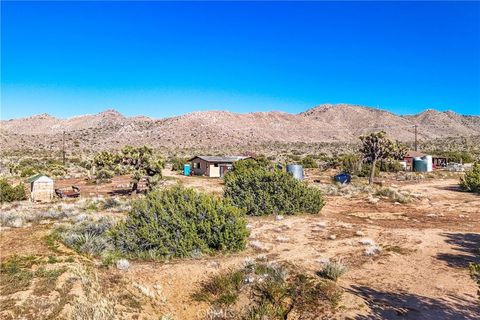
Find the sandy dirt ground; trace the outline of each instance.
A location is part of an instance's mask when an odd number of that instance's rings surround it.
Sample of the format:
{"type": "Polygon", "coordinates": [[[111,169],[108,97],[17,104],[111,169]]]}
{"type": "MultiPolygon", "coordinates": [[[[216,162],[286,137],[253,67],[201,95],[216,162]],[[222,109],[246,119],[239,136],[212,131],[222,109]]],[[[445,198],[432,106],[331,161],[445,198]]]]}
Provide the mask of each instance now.
{"type": "MultiPolygon", "coordinates": [[[[423,195],[417,200],[403,205],[384,200],[372,203],[363,198],[350,198],[342,196],[328,196],[326,205],[318,215],[286,216],[278,221],[275,217],[257,217],[248,219],[250,232],[248,248],[242,253],[168,262],[133,261],[129,270],[121,271],[114,268],[98,268],[98,276],[106,288],[115,286],[119,283],[127,283],[130,291],[138,293],[136,287],[140,286],[154,293],[142,307],[139,319],[158,319],[158,314],[169,314],[175,319],[203,319],[209,310],[206,304],[192,301],[191,295],[198,287],[201,281],[216,273],[234,266],[240,266],[246,259],[264,255],[271,261],[289,261],[304,268],[313,274],[320,270],[322,261],[329,259],[341,260],[349,269],[337,282],[345,291],[341,305],[334,318],[342,319],[479,319],[480,313],[477,286],[468,274],[468,263],[478,260],[477,252],[480,241],[480,199],[478,195],[460,192],[456,186],[459,179],[437,179],[420,182],[399,184],[399,189],[423,195]],[[378,245],[381,251],[373,255],[366,255],[367,243],[378,245]]],[[[51,226],[44,225],[23,229],[3,230],[0,245],[2,258],[15,254],[54,254],[42,239],[51,226]]],[[[215,193],[221,193],[223,183],[217,179],[182,177],[173,174],[165,174],[181,181],[183,185],[215,193]]]]}

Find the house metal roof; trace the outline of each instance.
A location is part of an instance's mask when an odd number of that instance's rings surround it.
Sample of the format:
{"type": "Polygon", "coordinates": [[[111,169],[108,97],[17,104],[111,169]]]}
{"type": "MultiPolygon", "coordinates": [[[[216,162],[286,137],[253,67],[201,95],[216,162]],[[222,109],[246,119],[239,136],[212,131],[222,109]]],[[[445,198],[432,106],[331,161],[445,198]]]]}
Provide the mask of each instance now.
{"type": "Polygon", "coordinates": [[[41,174],[37,174],[27,179],[27,183],[31,183],[36,181],[42,178],[44,178],[41,180],[48,181],[53,181],[53,180],[45,175],[41,174]]]}
{"type": "Polygon", "coordinates": [[[204,160],[208,162],[214,162],[227,163],[231,163],[240,160],[246,159],[252,157],[244,156],[196,156],[192,158],[188,161],[191,161],[197,158],[204,160]]]}

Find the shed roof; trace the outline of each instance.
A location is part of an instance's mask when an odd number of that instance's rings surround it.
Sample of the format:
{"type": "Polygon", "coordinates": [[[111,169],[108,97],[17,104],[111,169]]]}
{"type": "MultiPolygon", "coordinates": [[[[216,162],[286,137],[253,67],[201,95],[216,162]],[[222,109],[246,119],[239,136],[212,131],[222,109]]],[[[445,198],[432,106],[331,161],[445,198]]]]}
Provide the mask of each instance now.
{"type": "Polygon", "coordinates": [[[41,174],[37,174],[27,179],[27,183],[31,183],[36,181],[40,181],[53,182],[53,180],[45,175],[41,174]]]}
{"type": "Polygon", "coordinates": [[[192,158],[188,161],[191,161],[197,158],[204,160],[208,162],[212,162],[229,163],[244,159],[251,158],[252,157],[246,156],[196,156],[192,158]]]}
{"type": "Polygon", "coordinates": [[[426,156],[427,154],[420,152],[412,150],[409,150],[405,156],[406,158],[421,157],[426,156]]]}

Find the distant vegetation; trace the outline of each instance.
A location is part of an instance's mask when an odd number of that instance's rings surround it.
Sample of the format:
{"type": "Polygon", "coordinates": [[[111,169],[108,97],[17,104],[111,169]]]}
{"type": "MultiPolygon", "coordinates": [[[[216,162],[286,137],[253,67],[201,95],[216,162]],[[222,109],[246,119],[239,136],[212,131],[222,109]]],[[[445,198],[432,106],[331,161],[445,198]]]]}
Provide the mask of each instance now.
{"type": "Polygon", "coordinates": [[[145,178],[149,190],[153,189],[158,182],[162,175],[161,171],[164,166],[164,162],[162,158],[154,153],[152,149],[146,146],[140,147],[125,146],[119,153],[112,153],[107,151],[103,151],[95,155],[93,163],[96,170],[95,177],[98,183],[106,181],[114,176],[114,174],[132,174],[132,192],[134,192],[138,189],[138,185],[141,179],[145,178]]]}
{"type": "Polygon", "coordinates": [[[28,177],[36,174],[41,173],[56,177],[60,177],[64,176],[67,172],[67,168],[63,165],[61,161],[56,160],[52,158],[35,159],[35,158],[26,157],[8,164],[9,169],[11,174],[16,175],[23,177],[28,177]]]}
{"type": "Polygon", "coordinates": [[[7,180],[2,178],[1,180],[0,178],[0,203],[24,200],[26,199],[26,195],[25,190],[23,184],[18,184],[17,186],[13,186],[9,184],[7,180]]]}
{"type": "Polygon", "coordinates": [[[309,186],[305,183],[297,180],[290,174],[278,169],[266,166],[265,163],[259,163],[254,160],[249,159],[235,162],[233,171],[228,173],[225,177],[225,197],[233,202],[237,207],[245,209],[247,214],[256,216],[260,215],[279,214],[312,213],[318,213],[324,205],[323,194],[317,189],[309,186]]]}

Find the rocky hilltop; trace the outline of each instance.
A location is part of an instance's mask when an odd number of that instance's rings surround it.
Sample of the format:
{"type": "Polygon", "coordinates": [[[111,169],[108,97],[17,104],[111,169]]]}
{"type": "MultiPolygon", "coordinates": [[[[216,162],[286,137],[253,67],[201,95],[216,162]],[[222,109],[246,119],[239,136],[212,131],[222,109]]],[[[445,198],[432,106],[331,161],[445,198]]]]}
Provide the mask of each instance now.
{"type": "Polygon", "coordinates": [[[412,141],[414,137],[414,125],[418,126],[419,139],[427,140],[450,137],[480,136],[480,117],[461,115],[451,111],[441,112],[430,109],[416,115],[400,116],[387,111],[362,106],[342,104],[324,104],[298,114],[292,114],[281,112],[260,112],[243,114],[221,111],[194,112],[180,116],[161,119],[154,119],[143,116],[126,117],[114,110],[109,110],[93,115],[84,115],[63,119],[44,114],[26,118],[1,121],[0,146],[3,150],[38,149],[58,149],[64,131],[68,145],[90,150],[115,149],[127,144],[138,145],[146,144],[154,147],[177,148],[222,148],[239,146],[248,146],[276,142],[285,143],[356,142],[359,135],[384,129],[391,138],[403,141],[412,141]]]}

